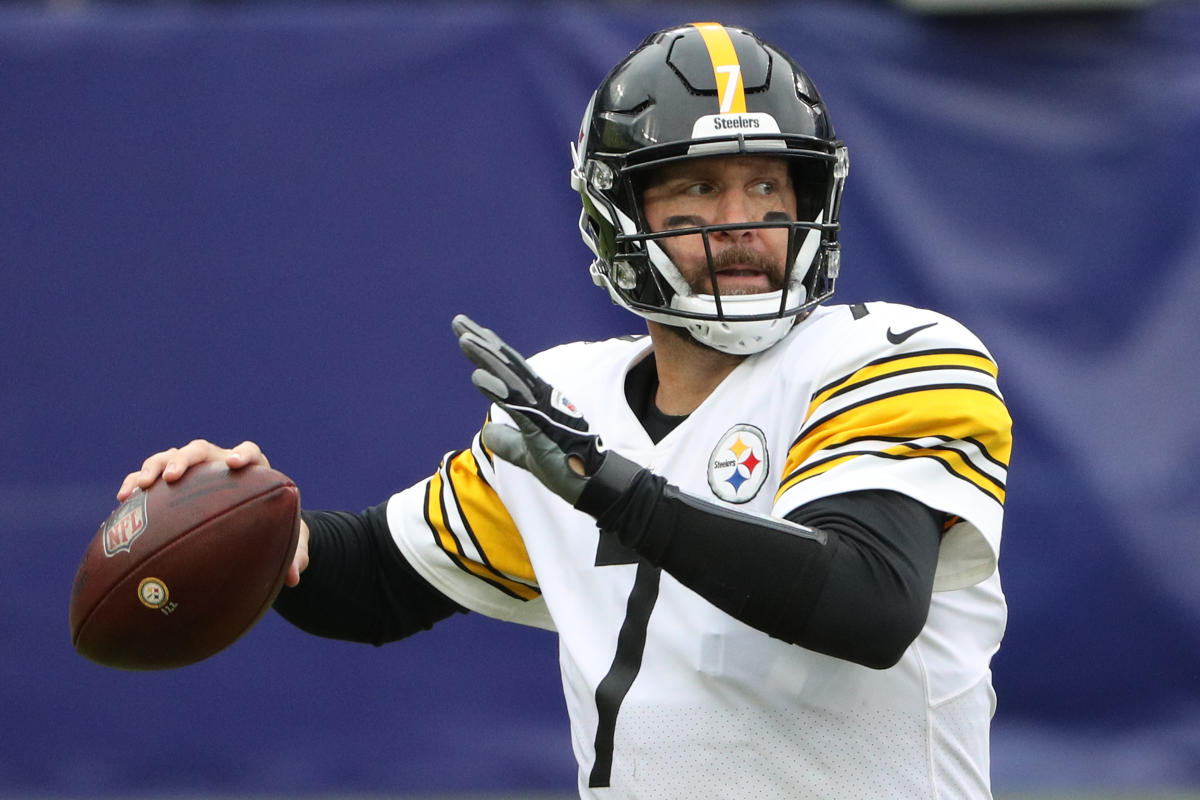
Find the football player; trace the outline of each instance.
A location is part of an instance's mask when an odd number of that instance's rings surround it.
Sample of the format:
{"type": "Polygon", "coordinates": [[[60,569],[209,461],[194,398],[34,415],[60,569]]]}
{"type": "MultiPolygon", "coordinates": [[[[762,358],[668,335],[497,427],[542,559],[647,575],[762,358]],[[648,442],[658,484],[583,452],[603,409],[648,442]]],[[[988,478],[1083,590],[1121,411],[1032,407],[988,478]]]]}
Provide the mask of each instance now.
{"type": "MultiPolygon", "coordinates": [[[[452,322],[462,350],[477,367],[471,381],[493,403],[487,422],[468,448],[449,453],[431,477],[362,513],[305,511],[301,546],[275,608],[295,624],[316,634],[377,644],[405,637],[463,609],[556,631],[582,798],[989,798],[989,729],[994,703],[989,667],[1007,620],[997,567],[1011,427],[989,351],[962,325],[939,313],[887,303],[828,305],[839,270],[839,205],[849,159],[814,84],[794,60],[747,30],[698,22],[652,34],[611,72],[587,104],[570,178],[582,199],[581,234],[595,256],[590,272],[613,301],[645,319],[649,335],[556,347],[525,360],[491,331],[460,315],[452,322]]],[[[267,460],[252,442],[227,450],[201,440],[154,455],[122,484],[118,498],[208,459],[238,467],[267,460]]]]}

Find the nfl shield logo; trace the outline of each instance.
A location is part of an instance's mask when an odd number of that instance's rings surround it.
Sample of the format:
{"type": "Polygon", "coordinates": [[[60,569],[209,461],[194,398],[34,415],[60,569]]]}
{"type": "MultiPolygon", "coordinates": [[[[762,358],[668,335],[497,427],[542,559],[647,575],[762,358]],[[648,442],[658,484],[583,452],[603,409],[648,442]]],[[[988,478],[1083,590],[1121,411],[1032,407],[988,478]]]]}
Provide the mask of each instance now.
{"type": "Polygon", "coordinates": [[[146,494],[136,490],[134,494],[113,512],[102,526],[104,548],[107,558],[123,551],[130,551],[133,543],[145,530],[147,525],[146,502],[146,494]]]}

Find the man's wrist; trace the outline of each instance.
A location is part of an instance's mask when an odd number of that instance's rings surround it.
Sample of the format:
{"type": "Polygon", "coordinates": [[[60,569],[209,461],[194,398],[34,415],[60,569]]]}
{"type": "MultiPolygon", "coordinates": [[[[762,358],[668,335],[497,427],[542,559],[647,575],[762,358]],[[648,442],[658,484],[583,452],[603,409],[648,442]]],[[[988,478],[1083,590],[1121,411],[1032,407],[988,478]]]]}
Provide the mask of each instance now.
{"type": "Polygon", "coordinates": [[[587,481],[574,507],[594,517],[599,517],[614,505],[632,484],[644,467],[613,451],[608,451],[600,466],[587,481]]]}

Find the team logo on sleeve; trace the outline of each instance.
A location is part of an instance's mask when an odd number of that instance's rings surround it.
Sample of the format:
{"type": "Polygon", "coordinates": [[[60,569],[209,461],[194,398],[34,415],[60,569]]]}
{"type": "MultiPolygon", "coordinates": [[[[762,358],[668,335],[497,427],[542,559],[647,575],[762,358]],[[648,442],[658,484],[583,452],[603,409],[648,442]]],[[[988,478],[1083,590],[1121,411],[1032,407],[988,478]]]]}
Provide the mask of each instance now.
{"type": "Polygon", "coordinates": [[[737,424],[725,433],[714,449],[709,459],[707,474],[709,485],[715,495],[722,500],[732,503],[745,503],[754,498],[762,487],[768,473],[769,461],[765,437],[762,431],[753,425],[737,424]]]}

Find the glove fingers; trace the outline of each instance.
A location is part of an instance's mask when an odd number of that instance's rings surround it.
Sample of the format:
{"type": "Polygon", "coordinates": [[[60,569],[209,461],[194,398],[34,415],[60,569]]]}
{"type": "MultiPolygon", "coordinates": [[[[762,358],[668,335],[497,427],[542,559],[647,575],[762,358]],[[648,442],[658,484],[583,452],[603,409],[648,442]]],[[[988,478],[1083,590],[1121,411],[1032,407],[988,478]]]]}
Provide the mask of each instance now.
{"type": "Polygon", "coordinates": [[[486,423],[482,432],[483,445],[504,460],[526,469],[526,457],[528,453],[523,436],[518,430],[509,426],[496,423],[486,423]]]}
{"type": "MultiPolygon", "coordinates": [[[[460,349],[476,366],[494,375],[508,387],[506,392],[495,392],[502,398],[511,400],[518,399],[526,403],[535,403],[534,389],[537,378],[521,356],[508,346],[491,331],[478,325],[464,315],[457,315],[452,322],[452,328],[458,336],[460,349]]],[[[477,381],[477,386],[489,394],[477,381]]]]}
{"type": "Polygon", "coordinates": [[[452,319],[452,328],[460,341],[461,345],[469,342],[477,353],[485,353],[503,362],[522,361],[521,357],[501,340],[495,332],[476,323],[465,315],[459,314],[452,319]]]}
{"type": "Polygon", "coordinates": [[[491,376],[492,380],[482,384],[473,375],[472,380],[485,394],[509,401],[521,402],[532,405],[535,401],[532,388],[523,377],[497,358],[491,350],[480,348],[477,341],[468,334],[459,340],[460,349],[478,368],[477,373],[482,372],[491,376]]]}
{"type": "Polygon", "coordinates": [[[456,335],[461,339],[465,334],[477,340],[486,348],[501,356],[509,363],[523,367],[528,368],[521,354],[512,348],[493,331],[478,324],[464,314],[458,314],[452,320],[452,327],[456,335]]]}
{"type": "Polygon", "coordinates": [[[489,371],[482,369],[476,369],[471,376],[472,383],[490,400],[496,403],[503,403],[509,397],[509,389],[506,383],[489,371]]]}
{"type": "Polygon", "coordinates": [[[471,334],[481,339],[486,339],[490,336],[495,337],[494,332],[480,325],[465,314],[456,314],[451,321],[452,328],[456,336],[461,338],[464,334],[471,334]]]}
{"type": "Polygon", "coordinates": [[[516,424],[517,428],[522,435],[526,437],[537,437],[548,438],[545,431],[526,414],[523,409],[517,408],[510,406],[504,406],[505,409],[516,424]]]}

